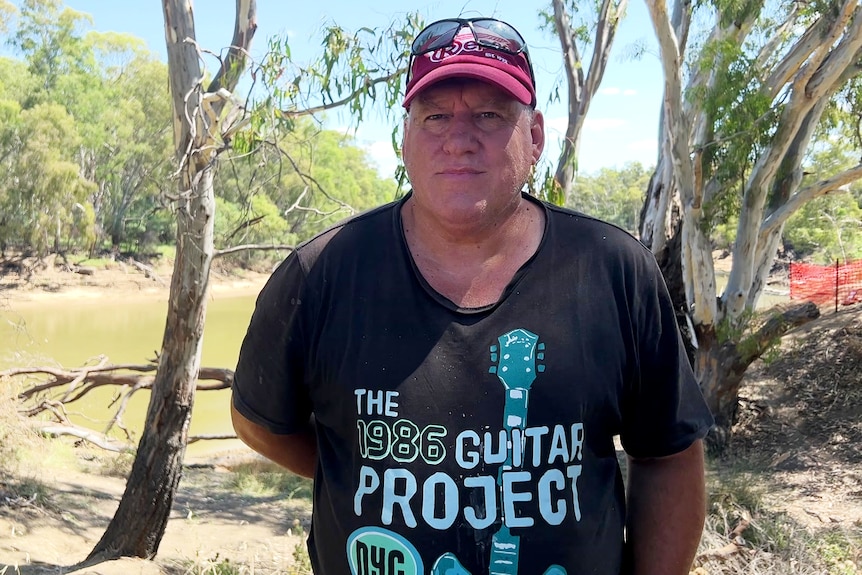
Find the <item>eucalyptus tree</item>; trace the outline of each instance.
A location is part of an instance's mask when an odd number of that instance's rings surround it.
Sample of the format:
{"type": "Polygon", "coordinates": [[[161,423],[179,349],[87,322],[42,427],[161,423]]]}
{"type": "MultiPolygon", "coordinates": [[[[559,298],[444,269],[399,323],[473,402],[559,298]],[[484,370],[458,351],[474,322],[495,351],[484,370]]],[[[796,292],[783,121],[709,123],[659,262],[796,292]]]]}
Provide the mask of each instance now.
{"type": "MultiPolygon", "coordinates": [[[[837,260],[846,261],[862,259],[862,182],[858,180],[805,204],[788,219],[783,231],[784,246],[798,256],[813,259],[822,263],[833,263],[837,260]]],[[[803,187],[814,180],[822,173],[833,173],[848,169],[858,162],[859,150],[862,146],[862,77],[856,77],[841,90],[839,97],[833,99],[827,107],[818,132],[818,141],[825,143],[809,151],[802,183],[803,187]]]]}
{"type": "Polygon", "coordinates": [[[84,43],[80,31],[81,27],[93,22],[88,15],[63,6],[63,0],[21,0],[18,7],[17,28],[9,43],[24,55],[32,74],[41,80],[40,92],[33,96],[40,98],[55,91],[62,79],[68,75],[79,71],[85,49],[84,43]]]}
{"type": "Polygon", "coordinates": [[[159,237],[172,231],[159,228],[156,212],[169,212],[163,200],[173,168],[172,160],[170,97],[163,87],[168,78],[167,67],[144,48],[137,39],[122,35],[90,32],[86,38],[96,60],[98,95],[93,97],[98,103],[86,124],[85,143],[80,152],[82,171],[98,186],[91,198],[98,224],[97,230],[99,246],[108,239],[113,250],[118,252],[122,244],[136,244],[138,250],[146,249],[148,240],[154,242],[159,237]]]}
{"type": "Polygon", "coordinates": [[[784,232],[785,243],[797,255],[824,264],[833,264],[837,261],[846,262],[862,259],[862,209],[852,195],[844,193],[819,197],[806,204],[790,218],[784,232]]]}
{"type": "Polygon", "coordinates": [[[89,236],[96,235],[89,248],[100,248],[106,235],[115,248],[128,239],[127,233],[150,228],[153,211],[161,208],[158,199],[170,169],[170,122],[169,99],[162,87],[167,79],[167,68],[146,51],[143,41],[124,34],[87,31],[93,20],[87,15],[64,7],[59,0],[25,0],[10,21],[10,44],[21,56],[27,68],[27,84],[13,79],[18,86],[15,98],[25,110],[44,102],[62,106],[73,119],[79,138],[75,149],[68,150],[76,159],[83,177],[93,184],[91,196],[82,204],[91,215],[89,236]]]}
{"type": "Polygon", "coordinates": [[[617,30],[627,8],[628,0],[598,0],[586,3],[575,0],[552,0],[552,22],[561,46],[565,71],[568,118],[567,126],[553,179],[544,185],[545,192],[552,201],[562,205],[572,200],[573,186],[577,172],[577,163],[582,129],[592,101],[600,86],[604,75],[617,30]],[[589,66],[584,63],[585,51],[590,53],[589,66]],[[582,15],[593,9],[595,21],[589,16],[582,15]],[[590,27],[594,28],[591,39],[590,27]]]}
{"type": "Polygon", "coordinates": [[[92,211],[86,208],[86,198],[93,187],[80,175],[73,152],[80,140],[73,119],[62,106],[54,104],[41,104],[25,110],[15,100],[0,100],[0,163],[4,170],[4,177],[0,185],[0,247],[12,246],[44,256],[51,251],[58,252],[64,247],[62,239],[77,239],[85,246],[91,241],[92,211]]]}
{"type": "Polygon", "coordinates": [[[39,79],[31,75],[25,62],[12,58],[0,57],[0,100],[5,100],[17,103],[21,108],[27,100],[29,95],[36,89],[39,83],[39,79]]]}
{"type": "Polygon", "coordinates": [[[90,31],[80,39],[75,70],[57,81],[50,99],[64,105],[75,118],[82,140],[77,152],[81,173],[96,186],[90,199],[96,219],[96,247],[101,247],[107,237],[116,252],[121,244],[139,240],[150,226],[154,211],[164,209],[158,198],[164,191],[171,169],[170,99],[163,87],[167,79],[167,67],[146,50],[143,41],[128,35],[90,31]]]}
{"type": "Polygon", "coordinates": [[[17,10],[13,4],[7,0],[0,0],[0,33],[5,34],[7,31],[9,26],[9,22],[17,12],[17,10]]]}
{"type": "Polygon", "coordinates": [[[665,79],[665,93],[660,130],[661,153],[642,214],[641,238],[660,257],[687,321],[696,372],[717,424],[708,442],[713,449],[724,447],[736,415],[739,386],[747,367],[790,328],[819,315],[813,303],[778,312],[761,325],[750,322],[773,263],[784,225],[790,216],[815,197],[822,196],[862,177],[858,146],[849,165],[819,172],[803,180],[807,155],[815,146],[827,144],[816,139],[827,109],[842,102],[842,90],[861,72],[862,16],[858,0],[829,0],[809,2],[715,0],[697,3],[679,0],[670,15],[664,0],[646,0],[658,40],[665,79]],[[719,295],[713,266],[711,230],[730,213],[738,217],[732,253],[734,262],[725,289],[719,295]]]}
{"type": "MultiPolygon", "coordinates": [[[[394,199],[397,193],[396,184],[391,178],[382,178],[376,171],[364,150],[360,148],[352,137],[336,130],[324,130],[307,118],[301,118],[294,122],[290,130],[280,130],[280,135],[253,155],[227,153],[215,180],[226,208],[231,210],[231,217],[215,223],[220,228],[216,238],[218,245],[245,244],[262,245],[266,239],[275,244],[290,244],[305,240],[342,219],[394,199]],[[277,217],[284,225],[282,233],[274,221],[277,217]],[[274,212],[264,216],[270,205],[274,212]]],[[[258,256],[243,253],[242,258],[245,263],[258,256]]]]}
{"type": "Polygon", "coordinates": [[[59,0],[22,0],[16,8],[6,3],[0,6],[3,29],[13,31],[6,42],[23,55],[26,67],[4,58],[0,70],[7,113],[18,108],[3,125],[3,161],[6,165],[6,177],[0,185],[5,224],[2,230],[3,244],[16,244],[24,250],[33,250],[40,255],[73,247],[87,247],[93,243],[94,214],[86,198],[93,186],[80,175],[76,165],[76,152],[82,141],[79,121],[65,104],[67,97],[60,86],[68,79],[81,71],[80,57],[84,49],[77,29],[88,21],[87,16],[64,7],[59,0]]]}
{"type": "Polygon", "coordinates": [[[652,171],[637,163],[630,163],[620,168],[603,168],[592,174],[580,174],[573,186],[573,195],[565,206],[612,223],[632,233],[636,232],[639,221],[639,214],[643,204],[645,191],[652,171]]]}

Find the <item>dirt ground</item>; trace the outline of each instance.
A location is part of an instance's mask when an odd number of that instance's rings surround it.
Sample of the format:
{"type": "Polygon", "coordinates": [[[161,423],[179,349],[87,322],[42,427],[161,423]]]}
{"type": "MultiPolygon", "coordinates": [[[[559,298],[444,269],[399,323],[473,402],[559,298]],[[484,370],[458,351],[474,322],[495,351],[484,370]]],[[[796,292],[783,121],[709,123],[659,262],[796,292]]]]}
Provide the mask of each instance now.
{"type": "MultiPolygon", "coordinates": [[[[0,480],[0,572],[30,574],[80,573],[107,575],[133,575],[203,573],[228,559],[232,564],[247,566],[245,573],[285,573],[293,562],[296,545],[304,545],[302,534],[310,522],[310,505],[301,501],[282,500],[280,496],[242,496],[226,483],[230,475],[226,467],[230,459],[253,457],[250,453],[238,452],[204,462],[187,461],[156,561],[123,559],[76,571],[71,566],[84,559],[98,541],[113,516],[125,486],[124,478],[106,476],[98,468],[77,470],[67,465],[60,468],[48,466],[38,470],[29,469],[33,480],[42,482],[49,491],[51,504],[46,507],[20,498],[10,498],[4,494],[4,483],[0,480]]],[[[93,457],[91,450],[82,449],[79,457],[93,457]]]]}
{"type": "MultiPolygon", "coordinates": [[[[806,530],[837,529],[862,533],[862,305],[826,316],[791,333],[782,342],[781,354],[756,362],[747,374],[741,393],[740,418],[729,450],[710,464],[712,474],[749,474],[772,512],[783,513],[806,530]]],[[[307,528],[310,510],[306,504],[275,497],[242,497],[227,486],[229,465],[252,455],[246,450],[210,457],[204,461],[188,461],[156,561],[121,560],[78,572],[104,575],[181,574],[228,559],[232,564],[248,566],[241,573],[288,573],[297,544],[302,544],[301,528],[307,528]]],[[[69,566],[83,559],[105,530],[124,488],[124,480],[92,471],[39,466],[26,471],[35,480],[45,483],[55,504],[45,507],[9,495],[4,478],[0,475],[0,574],[69,573],[69,566]]],[[[0,301],[35,304],[47,298],[112,297],[164,297],[169,283],[169,268],[146,273],[126,264],[86,275],[54,269],[30,279],[9,274],[0,276],[0,301]]],[[[258,274],[236,275],[215,273],[212,290],[258,290],[266,276],[258,274]]],[[[100,457],[82,448],[81,460],[96,460],[100,457]]]]}
{"type": "Polygon", "coordinates": [[[775,509],[785,511],[805,528],[835,527],[862,534],[862,305],[838,311],[829,310],[821,318],[794,331],[782,340],[780,355],[775,359],[758,360],[749,371],[740,392],[740,414],[728,455],[714,463],[719,472],[725,467],[750,469],[761,480],[766,501],[775,509]]]}

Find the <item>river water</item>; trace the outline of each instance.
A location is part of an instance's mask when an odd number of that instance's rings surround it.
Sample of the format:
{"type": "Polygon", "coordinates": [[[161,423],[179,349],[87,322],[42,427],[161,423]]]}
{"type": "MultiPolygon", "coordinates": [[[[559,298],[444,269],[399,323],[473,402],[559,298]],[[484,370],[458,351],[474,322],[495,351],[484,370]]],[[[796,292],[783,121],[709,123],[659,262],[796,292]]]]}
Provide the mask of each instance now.
{"type": "MultiPolygon", "coordinates": [[[[10,301],[0,302],[0,369],[37,365],[69,368],[96,363],[102,354],[113,364],[144,364],[155,357],[161,345],[167,307],[166,294],[116,299],[95,298],[63,299],[17,303],[10,301]]],[[[217,292],[210,296],[203,340],[202,365],[233,369],[237,361],[239,348],[254,306],[257,289],[249,289],[240,294],[221,295],[217,292]]],[[[229,415],[229,390],[196,392],[190,435],[233,433],[229,415]]],[[[101,432],[114,412],[111,402],[119,390],[105,388],[94,391],[83,399],[69,405],[70,420],[101,432]]],[[[134,435],[135,443],[140,438],[149,399],[149,392],[137,392],[126,409],[123,422],[134,435]]],[[[189,452],[198,454],[235,447],[238,441],[211,440],[198,442],[189,446],[189,452]]]]}

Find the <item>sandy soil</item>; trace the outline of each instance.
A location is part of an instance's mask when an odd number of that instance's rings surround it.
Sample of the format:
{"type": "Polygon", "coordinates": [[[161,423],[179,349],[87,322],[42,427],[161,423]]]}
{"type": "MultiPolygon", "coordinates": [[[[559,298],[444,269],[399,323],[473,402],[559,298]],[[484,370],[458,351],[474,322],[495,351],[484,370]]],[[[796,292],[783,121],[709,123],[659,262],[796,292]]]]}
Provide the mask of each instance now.
{"type": "Polygon", "coordinates": [[[229,474],[225,466],[253,456],[250,452],[239,451],[203,461],[187,461],[156,561],[122,559],[75,571],[72,566],[83,559],[98,541],[112,518],[125,487],[124,478],[106,476],[103,469],[92,463],[105,456],[81,446],[78,456],[79,469],[69,465],[30,468],[24,475],[42,483],[51,495],[48,506],[4,495],[4,482],[0,481],[0,545],[0,573],[6,565],[8,573],[37,574],[76,573],[120,575],[202,572],[228,559],[233,565],[246,565],[245,573],[285,573],[292,563],[297,545],[304,545],[303,531],[310,522],[310,507],[306,502],[273,496],[250,496],[238,494],[226,484],[229,474]]]}
{"type": "Polygon", "coordinates": [[[740,413],[727,459],[718,461],[718,467],[747,468],[758,481],[768,503],[774,509],[785,512],[798,523],[808,529],[835,528],[850,531],[862,536],[862,306],[857,305],[835,313],[830,311],[819,319],[794,331],[782,340],[780,356],[757,361],[748,372],[740,392],[740,413]]]}

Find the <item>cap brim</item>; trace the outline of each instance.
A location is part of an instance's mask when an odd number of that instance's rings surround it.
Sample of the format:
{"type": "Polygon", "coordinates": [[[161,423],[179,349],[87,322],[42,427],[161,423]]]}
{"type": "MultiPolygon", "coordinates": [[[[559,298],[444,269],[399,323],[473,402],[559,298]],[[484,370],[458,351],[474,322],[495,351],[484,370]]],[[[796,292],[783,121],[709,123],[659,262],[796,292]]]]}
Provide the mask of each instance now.
{"type": "Polygon", "coordinates": [[[475,79],[493,84],[513,97],[520,102],[526,105],[533,105],[533,96],[530,90],[510,74],[499,69],[488,65],[468,62],[460,62],[442,66],[429,72],[416,82],[405,95],[403,105],[406,109],[415,97],[424,89],[431,85],[445,79],[459,77],[475,79]]]}

